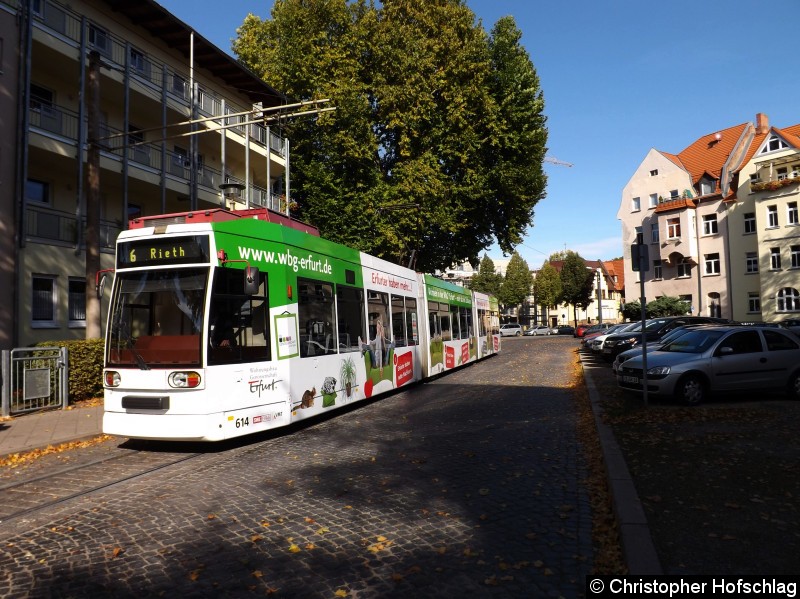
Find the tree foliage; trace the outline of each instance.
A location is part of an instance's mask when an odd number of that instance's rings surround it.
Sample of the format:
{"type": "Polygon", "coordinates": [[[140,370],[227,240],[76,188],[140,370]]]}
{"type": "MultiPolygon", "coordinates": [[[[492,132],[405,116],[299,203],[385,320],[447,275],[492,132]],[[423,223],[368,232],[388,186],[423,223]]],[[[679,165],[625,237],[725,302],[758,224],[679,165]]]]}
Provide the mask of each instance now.
{"type": "Polygon", "coordinates": [[[318,226],[323,236],[398,263],[408,262],[414,252],[419,270],[435,270],[467,259],[476,267],[479,253],[495,241],[509,252],[532,223],[534,206],[544,195],[546,181],[542,166],[547,136],[539,78],[520,41],[521,35],[510,16],[499,21],[489,36],[462,0],[419,2],[415,0],[276,0],[268,20],[248,14],[232,47],[241,62],[294,100],[330,98],[336,112],[285,123],[283,134],[291,140],[292,200],[298,203],[298,216],[318,226]]]}
{"type": "Polygon", "coordinates": [[[548,308],[557,304],[561,296],[562,290],[561,280],[558,272],[554,266],[546,261],[537,274],[534,280],[534,294],[536,303],[544,309],[548,308]]]}
{"type": "MultiPolygon", "coordinates": [[[[690,312],[691,307],[689,303],[677,297],[663,296],[649,302],[645,306],[645,310],[646,318],[653,318],[671,316],[680,316],[685,315],[690,312]]],[[[641,320],[641,304],[639,300],[635,300],[626,303],[622,309],[622,313],[625,319],[630,320],[641,320]]]]}
{"type": "Polygon", "coordinates": [[[498,296],[499,301],[504,307],[520,306],[531,293],[533,278],[526,262],[519,254],[515,252],[510,259],[498,296]]]}
{"type": "Polygon", "coordinates": [[[474,274],[469,283],[469,288],[473,290],[489,294],[498,297],[503,280],[502,274],[496,272],[494,262],[485,254],[480,263],[478,272],[474,274]]]}
{"type": "MultiPolygon", "coordinates": [[[[578,253],[568,250],[559,274],[562,285],[560,301],[572,305],[575,312],[579,306],[584,309],[591,304],[594,279],[594,272],[588,269],[585,262],[578,253]]],[[[573,320],[577,320],[575,313],[573,320]]]]}

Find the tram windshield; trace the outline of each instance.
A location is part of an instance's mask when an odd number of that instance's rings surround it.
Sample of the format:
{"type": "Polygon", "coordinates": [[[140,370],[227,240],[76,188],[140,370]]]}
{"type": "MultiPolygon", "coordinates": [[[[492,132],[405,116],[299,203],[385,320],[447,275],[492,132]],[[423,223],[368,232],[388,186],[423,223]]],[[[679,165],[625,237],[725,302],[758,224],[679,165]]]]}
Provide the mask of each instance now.
{"type": "Polygon", "coordinates": [[[155,270],[117,273],[118,285],[109,320],[107,365],[136,367],[145,370],[153,366],[200,366],[201,358],[204,307],[208,277],[208,268],[189,268],[185,269],[155,270]]]}

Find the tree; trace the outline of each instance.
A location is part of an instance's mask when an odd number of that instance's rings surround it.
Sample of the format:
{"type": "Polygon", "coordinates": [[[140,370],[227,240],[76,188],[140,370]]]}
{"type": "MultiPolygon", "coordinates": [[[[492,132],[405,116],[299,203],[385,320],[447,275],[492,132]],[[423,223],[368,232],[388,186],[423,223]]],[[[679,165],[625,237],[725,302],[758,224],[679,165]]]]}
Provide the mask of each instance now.
{"type": "Polygon", "coordinates": [[[541,306],[544,318],[542,319],[546,322],[549,307],[557,304],[562,292],[562,285],[558,271],[549,262],[545,262],[537,274],[534,280],[534,295],[536,303],[541,306]]]}
{"type": "Polygon", "coordinates": [[[689,303],[677,297],[662,296],[646,304],[647,317],[652,318],[668,316],[681,316],[689,313],[691,307],[689,303]]]}
{"type": "Polygon", "coordinates": [[[478,272],[473,276],[468,285],[470,289],[492,295],[498,297],[503,280],[502,275],[496,272],[494,262],[485,254],[481,261],[478,272]]]}
{"type": "Polygon", "coordinates": [[[546,181],[541,168],[547,135],[541,90],[532,64],[519,43],[519,33],[511,19],[503,19],[489,37],[463,1],[369,0],[277,0],[267,21],[249,14],[238,31],[232,48],[241,61],[271,84],[296,100],[330,98],[337,111],[285,124],[284,133],[292,142],[292,200],[298,203],[298,216],[318,226],[323,236],[398,263],[408,262],[413,252],[419,270],[435,270],[467,259],[476,267],[479,253],[495,241],[507,252],[519,242],[533,218],[533,207],[543,197],[546,181]]]}
{"type": "Polygon", "coordinates": [[[499,292],[498,299],[501,304],[505,307],[519,307],[531,293],[533,278],[526,262],[515,252],[512,256],[506,269],[506,274],[499,292]]]}
{"type": "Polygon", "coordinates": [[[594,273],[586,267],[586,263],[576,252],[568,251],[563,263],[560,273],[560,278],[562,285],[561,301],[573,305],[573,317],[577,326],[577,310],[579,306],[585,309],[591,302],[594,279],[594,273]]]}

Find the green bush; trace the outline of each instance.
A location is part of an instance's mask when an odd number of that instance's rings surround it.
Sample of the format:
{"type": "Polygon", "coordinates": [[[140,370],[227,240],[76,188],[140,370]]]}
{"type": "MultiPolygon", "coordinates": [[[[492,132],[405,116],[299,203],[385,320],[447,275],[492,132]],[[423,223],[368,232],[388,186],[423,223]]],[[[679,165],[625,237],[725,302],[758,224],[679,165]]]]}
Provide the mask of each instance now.
{"type": "Polygon", "coordinates": [[[68,389],[69,403],[101,397],[103,393],[103,379],[102,381],[104,340],[99,338],[87,340],[67,340],[42,342],[37,344],[38,347],[67,347],[68,363],[69,374],[68,389]]]}

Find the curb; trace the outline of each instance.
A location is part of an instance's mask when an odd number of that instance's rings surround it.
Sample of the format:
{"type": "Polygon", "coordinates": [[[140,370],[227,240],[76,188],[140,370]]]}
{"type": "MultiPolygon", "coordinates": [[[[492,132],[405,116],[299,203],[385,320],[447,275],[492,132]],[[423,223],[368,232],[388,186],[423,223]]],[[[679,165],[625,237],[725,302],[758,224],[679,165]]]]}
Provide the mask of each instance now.
{"type": "Polygon", "coordinates": [[[663,571],[650,532],[644,510],[635,487],[626,462],[612,431],[602,420],[602,408],[599,402],[600,398],[589,369],[584,367],[583,357],[581,355],[581,364],[606,468],[606,474],[612,498],[613,508],[619,524],[619,529],[624,557],[630,575],[662,575],[663,571]]]}

